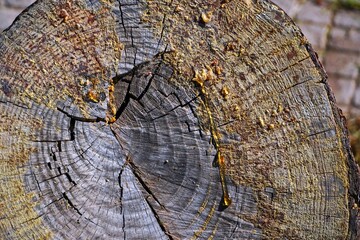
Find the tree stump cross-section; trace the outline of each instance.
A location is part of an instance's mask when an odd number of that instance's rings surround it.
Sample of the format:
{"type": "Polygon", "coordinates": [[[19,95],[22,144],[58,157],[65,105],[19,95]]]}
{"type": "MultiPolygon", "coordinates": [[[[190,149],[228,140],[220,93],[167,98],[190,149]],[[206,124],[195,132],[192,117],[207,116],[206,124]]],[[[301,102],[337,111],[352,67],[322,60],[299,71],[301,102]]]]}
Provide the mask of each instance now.
{"type": "Polygon", "coordinates": [[[200,1],[104,0],[39,0],[27,9],[0,36],[0,239],[358,239],[359,173],[350,151],[344,119],[328,86],[326,73],[311,46],[298,28],[282,10],[267,0],[200,1]]]}

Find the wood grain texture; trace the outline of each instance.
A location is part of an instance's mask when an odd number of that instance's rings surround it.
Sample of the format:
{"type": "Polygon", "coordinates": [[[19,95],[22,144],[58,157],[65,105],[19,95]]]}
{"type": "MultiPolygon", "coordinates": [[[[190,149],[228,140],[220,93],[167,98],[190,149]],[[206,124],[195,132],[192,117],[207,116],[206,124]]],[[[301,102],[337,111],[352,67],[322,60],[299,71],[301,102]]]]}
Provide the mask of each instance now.
{"type": "Polygon", "coordinates": [[[280,8],[265,0],[251,1],[236,0],[230,1],[164,1],[46,0],[37,2],[20,15],[11,27],[0,34],[0,239],[358,239],[359,174],[350,151],[344,119],[326,82],[327,76],[315,53],[301,32],[280,8]]]}

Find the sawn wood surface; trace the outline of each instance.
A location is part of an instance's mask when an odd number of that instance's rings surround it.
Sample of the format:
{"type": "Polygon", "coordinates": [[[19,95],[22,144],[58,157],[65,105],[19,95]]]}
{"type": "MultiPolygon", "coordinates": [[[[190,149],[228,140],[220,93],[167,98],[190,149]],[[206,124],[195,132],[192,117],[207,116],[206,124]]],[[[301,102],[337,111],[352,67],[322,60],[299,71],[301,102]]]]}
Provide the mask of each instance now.
{"type": "Polygon", "coordinates": [[[35,3],[19,16],[10,28],[0,35],[0,239],[32,239],[358,239],[359,174],[350,151],[345,123],[327,83],[326,73],[311,46],[299,29],[281,9],[266,0],[205,1],[169,0],[119,0],[42,0],[35,3]]]}

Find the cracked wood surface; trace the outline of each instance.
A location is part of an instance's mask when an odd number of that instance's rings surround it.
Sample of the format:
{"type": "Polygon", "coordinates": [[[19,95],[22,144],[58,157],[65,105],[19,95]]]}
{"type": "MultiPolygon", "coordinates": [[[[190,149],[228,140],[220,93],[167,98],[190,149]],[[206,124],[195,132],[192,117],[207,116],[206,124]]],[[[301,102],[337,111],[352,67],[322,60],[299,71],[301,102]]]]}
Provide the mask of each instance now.
{"type": "Polygon", "coordinates": [[[300,31],[281,9],[266,0],[250,1],[237,0],[229,1],[149,1],[48,0],[37,2],[20,15],[11,27],[0,35],[0,239],[357,239],[358,172],[350,152],[344,120],[335,103],[326,81],[326,74],[310,45],[300,31]]]}

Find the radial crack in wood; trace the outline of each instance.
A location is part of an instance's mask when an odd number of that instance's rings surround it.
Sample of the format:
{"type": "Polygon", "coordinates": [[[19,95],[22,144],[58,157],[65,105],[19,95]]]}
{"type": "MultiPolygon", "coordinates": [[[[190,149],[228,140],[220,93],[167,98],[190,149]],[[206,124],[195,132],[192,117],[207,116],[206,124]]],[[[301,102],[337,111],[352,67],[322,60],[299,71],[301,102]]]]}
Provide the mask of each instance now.
{"type": "Polygon", "coordinates": [[[253,1],[236,0],[230,1],[145,1],[50,0],[37,2],[21,14],[9,29],[0,34],[0,239],[358,239],[359,172],[350,152],[344,119],[326,82],[327,76],[314,51],[301,32],[280,8],[265,0],[253,1]]]}

